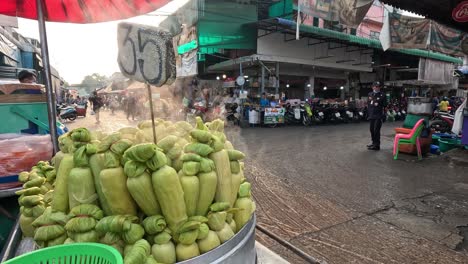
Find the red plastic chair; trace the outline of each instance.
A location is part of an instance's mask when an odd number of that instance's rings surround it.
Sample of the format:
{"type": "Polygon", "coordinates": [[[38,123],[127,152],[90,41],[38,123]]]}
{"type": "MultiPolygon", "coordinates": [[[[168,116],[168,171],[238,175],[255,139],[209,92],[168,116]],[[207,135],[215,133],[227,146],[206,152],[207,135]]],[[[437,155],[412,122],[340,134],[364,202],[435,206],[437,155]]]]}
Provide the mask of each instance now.
{"type": "Polygon", "coordinates": [[[414,126],[409,134],[400,134],[400,133],[395,135],[393,152],[394,160],[398,159],[399,148],[400,144],[411,144],[416,145],[417,149],[418,159],[422,161],[422,156],[420,140],[420,136],[422,131],[424,127],[424,119],[420,119],[414,126]]]}

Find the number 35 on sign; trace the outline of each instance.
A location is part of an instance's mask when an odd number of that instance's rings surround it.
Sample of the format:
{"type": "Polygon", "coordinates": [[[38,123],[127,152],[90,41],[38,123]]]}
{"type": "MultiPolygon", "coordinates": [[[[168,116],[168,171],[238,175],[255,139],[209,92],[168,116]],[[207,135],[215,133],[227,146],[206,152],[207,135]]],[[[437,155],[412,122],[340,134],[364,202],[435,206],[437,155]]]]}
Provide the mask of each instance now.
{"type": "Polygon", "coordinates": [[[124,22],[118,24],[118,62],[121,72],[127,77],[134,80],[147,83],[158,86],[166,84],[170,84],[176,79],[176,68],[174,51],[172,41],[172,35],[167,31],[160,28],[124,22]]]}

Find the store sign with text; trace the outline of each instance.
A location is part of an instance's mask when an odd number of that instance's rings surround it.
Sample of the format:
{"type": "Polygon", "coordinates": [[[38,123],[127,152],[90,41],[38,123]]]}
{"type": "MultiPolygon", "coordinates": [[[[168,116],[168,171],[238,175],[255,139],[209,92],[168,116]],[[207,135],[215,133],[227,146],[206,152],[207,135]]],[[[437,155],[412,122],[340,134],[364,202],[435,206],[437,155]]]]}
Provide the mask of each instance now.
{"type": "Polygon", "coordinates": [[[454,9],[452,13],[452,17],[455,21],[463,23],[468,22],[468,1],[464,1],[460,3],[454,9]]]}
{"type": "Polygon", "coordinates": [[[286,108],[265,108],[264,111],[264,123],[267,124],[277,124],[284,123],[285,109],[286,108]]]}
{"type": "Polygon", "coordinates": [[[167,31],[160,28],[130,23],[120,23],[118,26],[118,62],[121,72],[127,77],[134,80],[158,86],[166,84],[170,84],[175,80],[176,76],[175,56],[172,41],[172,35],[167,31]]]}

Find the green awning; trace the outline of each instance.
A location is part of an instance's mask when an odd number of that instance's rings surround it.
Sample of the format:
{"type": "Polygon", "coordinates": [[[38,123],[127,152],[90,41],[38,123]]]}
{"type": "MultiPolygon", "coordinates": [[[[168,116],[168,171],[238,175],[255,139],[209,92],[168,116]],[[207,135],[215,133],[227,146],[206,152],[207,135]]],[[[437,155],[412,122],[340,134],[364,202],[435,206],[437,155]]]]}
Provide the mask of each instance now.
{"type": "MultiPolygon", "coordinates": [[[[382,46],[379,40],[365,38],[336,31],[307,25],[300,25],[300,31],[302,32],[309,33],[321,36],[335,39],[349,42],[354,44],[366,46],[373,48],[383,50],[382,46]]],[[[440,53],[434,52],[428,50],[414,49],[389,49],[392,51],[415,56],[433,59],[449,62],[456,64],[463,64],[463,60],[440,53]]]]}
{"type": "MultiPolygon", "coordinates": [[[[378,49],[383,50],[382,46],[379,40],[365,38],[345,33],[313,26],[307,25],[301,25],[300,30],[303,35],[309,34],[313,37],[322,37],[338,41],[345,41],[349,43],[361,46],[366,46],[370,48],[378,49]]],[[[452,57],[441,53],[433,52],[428,50],[414,49],[390,49],[390,51],[397,52],[409,55],[449,62],[456,64],[463,64],[463,60],[458,58],[452,57]]],[[[291,30],[295,32],[296,24],[294,21],[288,19],[280,18],[275,18],[276,22],[281,25],[287,27],[291,30]]],[[[269,21],[271,22],[271,18],[269,21]]]]}

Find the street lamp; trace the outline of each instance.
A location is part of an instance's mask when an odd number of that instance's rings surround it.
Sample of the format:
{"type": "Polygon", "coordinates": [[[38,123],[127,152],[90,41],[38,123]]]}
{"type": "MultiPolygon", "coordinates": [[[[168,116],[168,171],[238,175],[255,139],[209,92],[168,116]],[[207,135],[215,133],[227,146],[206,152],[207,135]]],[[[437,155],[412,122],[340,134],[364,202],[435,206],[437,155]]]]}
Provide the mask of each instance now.
{"type": "Polygon", "coordinates": [[[227,77],[226,74],[223,74],[222,77],[224,79],[228,78],[227,77]]]}
{"type": "Polygon", "coordinates": [[[327,87],[325,86],[324,85],[323,90],[327,90],[327,87]]]}
{"type": "Polygon", "coordinates": [[[286,88],[289,88],[291,86],[288,84],[286,84],[286,88]]]}
{"type": "Polygon", "coordinates": [[[220,80],[220,77],[218,76],[217,75],[216,80],[220,80]]]}
{"type": "Polygon", "coordinates": [[[311,87],[311,86],[310,82],[308,85],[307,83],[307,87],[311,87]]]}
{"type": "Polygon", "coordinates": [[[342,86],[341,85],[340,90],[344,90],[344,87],[342,86]]]}

